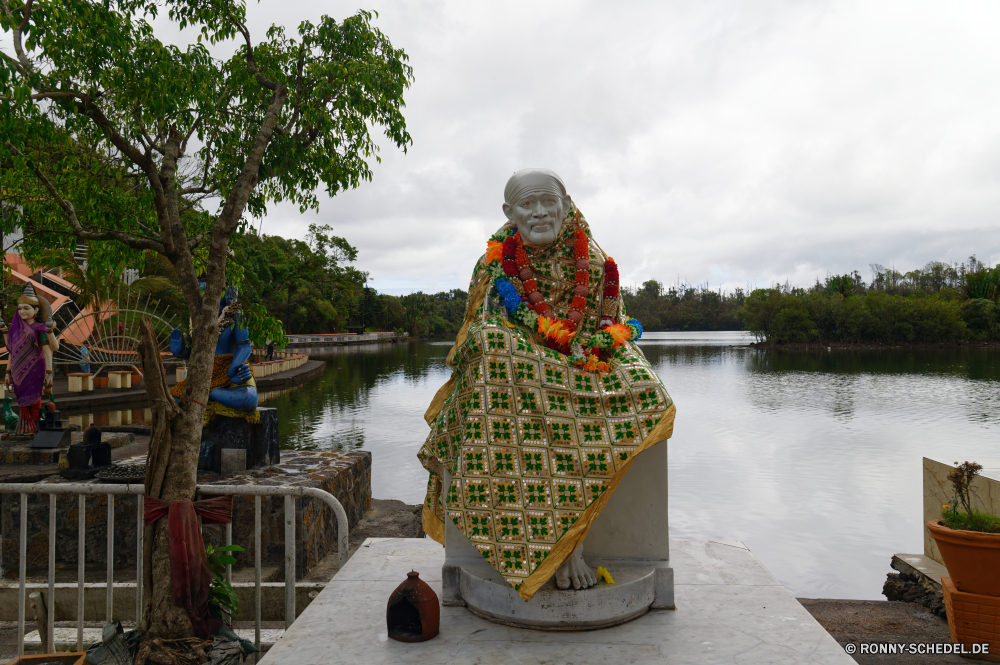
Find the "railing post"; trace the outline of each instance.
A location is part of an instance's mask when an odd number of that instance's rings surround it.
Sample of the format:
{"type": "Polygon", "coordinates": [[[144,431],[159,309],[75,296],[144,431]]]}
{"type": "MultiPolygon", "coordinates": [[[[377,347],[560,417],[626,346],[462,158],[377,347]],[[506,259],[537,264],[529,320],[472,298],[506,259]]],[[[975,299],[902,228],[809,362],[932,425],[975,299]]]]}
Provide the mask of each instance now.
{"type": "Polygon", "coordinates": [[[49,494],[49,541],[48,564],[48,595],[46,599],[47,610],[47,623],[46,630],[49,644],[54,650],[54,632],[55,610],[54,588],[55,568],[56,522],[57,498],[55,494],[49,494]]]}
{"type": "Polygon", "coordinates": [[[20,500],[19,561],[18,620],[18,627],[17,648],[19,661],[23,657],[24,649],[25,599],[26,571],[27,512],[27,493],[20,493],[20,500]]]}
{"type": "Polygon", "coordinates": [[[106,565],[107,569],[106,578],[106,622],[111,624],[113,611],[113,581],[114,539],[114,510],[115,498],[113,494],[107,494],[107,540],[106,565]]]}
{"type": "Polygon", "coordinates": [[[286,600],[285,624],[286,630],[295,619],[295,553],[295,519],[294,498],[290,495],[286,494],[284,498],[285,518],[285,592],[286,600]]]}
{"type": "Polygon", "coordinates": [[[255,656],[255,663],[259,661],[260,654],[261,608],[261,496],[257,494],[254,498],[254,516],[255,550],[254,560],[255,564],[255,645],[257,649],[255,656]]]}
{"type": "Polygon", "coordinates": [[[85,494],[78,494],[78,591],[77,614],[77,651],[84,651],[84,646],[83,638],[84,594],[85,554],[85,494]]]}
{"type": "Polygon", "coordinates": [[[138,626],[142,623],[143,609],[142,605],[143,597],[144,572],[143,570],[144,538],[144,495],[137,495],[137,540],[136,573],[136,625],[138,626]]]}
{"type": "MultiPolygon", "coordinates": [[[[225,544],[227,547],[232,545],[232,521],[225,524],[225,544]]],[[[230,584],[232,583],[232,565],[227,563],[226,566],[226,582],[230,584]]],[[[232,552],[228,552],[229,555],[232,556],[232,552]]]]}

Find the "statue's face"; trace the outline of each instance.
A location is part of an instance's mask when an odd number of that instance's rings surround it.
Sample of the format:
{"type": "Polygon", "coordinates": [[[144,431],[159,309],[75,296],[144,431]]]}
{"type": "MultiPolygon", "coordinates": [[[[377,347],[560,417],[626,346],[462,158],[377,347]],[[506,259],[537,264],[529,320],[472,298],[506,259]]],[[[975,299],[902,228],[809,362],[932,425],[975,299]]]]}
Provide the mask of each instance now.
{"type": "Polygon", "coordinates": [[[24,321],[29,322],[36,318],[39,308],[26,303],[17,305],[17,313],[24,321]]]}
{"type": "Polygon", "coordinates": [[[505,203],[502,208],[508,219],[517,225],[523,240],[533,245],[543,245],[553,242],[558,236],[569,208],[569,197],[562,197],[550,191],[526,192],[515,205],[505,203]]]}

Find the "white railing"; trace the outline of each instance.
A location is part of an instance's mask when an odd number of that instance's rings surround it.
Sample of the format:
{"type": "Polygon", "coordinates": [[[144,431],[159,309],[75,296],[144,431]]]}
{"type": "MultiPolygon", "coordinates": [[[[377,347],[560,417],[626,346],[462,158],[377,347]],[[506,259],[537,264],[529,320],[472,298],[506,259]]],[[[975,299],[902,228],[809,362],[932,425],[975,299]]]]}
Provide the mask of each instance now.
{"type": "Polygon", "coordinates": [[[315,334],[306,334],[286,335],[288,348],[298,345],[332,343],[348,343],[366,341],[373,341],[383,339],[390,339],[397,336],[394,332],[370,332],[368,333],[315,334]]]}
{"type": "MultiPolygon", "coordinates": [[[[18,618],[17,643],[19,660],[23,655],[24,647],[28,504],[28,494],[49,494],[48,565],[48,585],[46,638],[41,643],[54,647],[55,592],[56,495],[78,494],[78,554],[77,651],[84,651],[84,598],[86,510],[85,500],[88,495],[107,495],[107,547],[106,610],[108,623],[112,620],[114,584],[114,496],[119,495],[137,495],[136,578],[136,623],[141,622],[143,609],[143,568],[144,510],[144,485],[123,485],[76,483],[51,484],[45,483],[0,483],[0,494],[20,494],[18,618]]],[[[338,525],[338,554],[340,567],[346,563],[348,554],[348,522],[345,510],[336,497],[319,488],[281,486],[198,485],[196,490],[203,495],[234,495],[254,497],[255,645],[260,651],[261,619],[261,496],[284,496],[285,567],[285,628],[292,624],[296,616],[295,579],[296,552],[294,499],[299,496],[322,500],[334,511],[338,525]]],[[[232,522],[225,525],[226,546],[232,544],[232,522]]],[[[226,581],[231,583],[232,566],[226,565],[226,581]]]]}

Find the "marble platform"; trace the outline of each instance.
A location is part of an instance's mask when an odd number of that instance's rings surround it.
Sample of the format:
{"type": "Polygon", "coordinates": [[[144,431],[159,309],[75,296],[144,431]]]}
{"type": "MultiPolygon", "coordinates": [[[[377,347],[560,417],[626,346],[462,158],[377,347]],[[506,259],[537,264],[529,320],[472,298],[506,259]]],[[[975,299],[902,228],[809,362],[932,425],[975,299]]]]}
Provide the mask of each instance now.
{"type": "Polygon", "coordinates": [[[576,632],[549,632],[506,627],[475,616],[463,607],[441,607],[440,635],[425,643],[401,643],[388,639],[385,620],[386,599],[411,569],[418,571],[440,596],[444,548],[429,539],[372,539],[366,542],[261,660],[261,664],[295,663],[299,665],[427,663],[575,663],[605,663],[617,665],[640,663],[700,664],[711,663],[798,665],[806,663],[851,665],[855,662],[751,553],[742,543],[670,541],[671,563],[675,572],[676,610],[654,610],[626,624],[599,630],[576,632]]]}

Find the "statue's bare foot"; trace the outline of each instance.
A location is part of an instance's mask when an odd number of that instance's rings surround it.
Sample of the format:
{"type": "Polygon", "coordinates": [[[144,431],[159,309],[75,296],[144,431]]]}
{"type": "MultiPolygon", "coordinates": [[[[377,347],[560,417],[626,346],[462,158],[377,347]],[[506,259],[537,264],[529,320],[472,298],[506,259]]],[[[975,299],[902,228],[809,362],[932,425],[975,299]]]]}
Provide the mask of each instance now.
{"type": "Polygon", "coordinates": [[[578,590],[592,587],[597,583],[597,579],[593,572],[585,562],[582,556],[582,545],[579,545],[568,559],[557,571],[555,575],[557,588],[564,590],[571,587],[578,590]]]}

